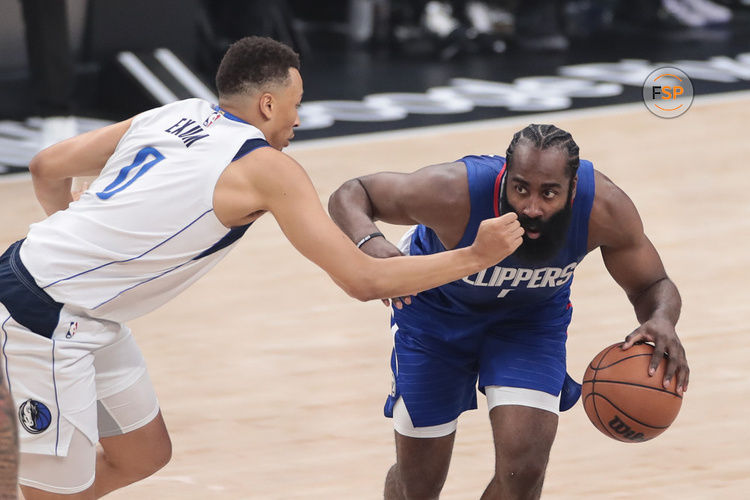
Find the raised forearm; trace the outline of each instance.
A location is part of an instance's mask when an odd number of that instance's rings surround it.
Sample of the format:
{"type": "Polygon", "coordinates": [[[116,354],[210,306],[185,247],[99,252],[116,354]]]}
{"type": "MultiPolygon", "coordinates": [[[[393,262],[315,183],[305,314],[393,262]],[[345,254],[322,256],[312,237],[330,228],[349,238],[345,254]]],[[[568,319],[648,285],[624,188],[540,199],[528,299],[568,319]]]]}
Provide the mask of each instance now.
{"type": "Polygon", "coordinates": [[[368,300],[413,295],[422,291],[440,286],[446,283],[461,279],[488,267],[487,261],[482,259],[469,247],[435,254],[404,257],[394,257],[386,259],[373,259],[361,270],[367,281],[363,288],[359,288],[356,294],[349,293],[360,300],[368,300]]]}
{"type": "Polygon", "coordinates": [[[45,177],[32,169],[32,181],[36,197],[47,215],[51,215],[58,211],[66,209],[73,199],[71,192],[72,179],[68,178],[58,179],[45,177]]]}
{"type": "Polygon", "coordinates": [[[629,297],[634,307],[635,312],[639,322],[644,323],[650,319],[661,318],[668,320],[672,325],[676,325],[680,315],[681,307],[681,297],[674,283],[669,278],[665,277],[654,283],[638,294],[629,297]]]}
{"type": "Polygon", "coordinates": [[[466,277],[489,267],[506,258],[521,244],[523,231],[514,212],[501,217],[482,221],[477,236],[471,246],[449,251],[426,255],[373,260],[369,258],[364,270],[369,286],[368,298],[380,298],[409,295],[466,277]]]}
{"type": "Polygon", "coordinates": [[[377,228],[373,221],[373,211],[371,202],[365,189],[358,179],[353,179],[346,182],[333,193],[329,199],[328,208],[330,216],[339,227],[352,241],[357,242],[364,236],[376,232],[377,228]]]}

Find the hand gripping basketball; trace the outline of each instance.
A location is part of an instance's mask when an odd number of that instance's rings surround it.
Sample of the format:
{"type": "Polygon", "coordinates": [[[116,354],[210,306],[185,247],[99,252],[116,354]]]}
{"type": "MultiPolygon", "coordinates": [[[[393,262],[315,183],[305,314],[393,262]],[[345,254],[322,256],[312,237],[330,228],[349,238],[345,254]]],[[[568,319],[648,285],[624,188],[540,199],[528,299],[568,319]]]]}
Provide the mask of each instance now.
{"type": "Polygon", "coordinates": [[[619,441],[633,443],[649,440],[664,432],[676,418],[681,407],[682,395],[675,391],[675,379],[667,386],[662,385],[662,378],[666,369],[666,363],[660,363],[652,376],[647,372],[655,351],[653,346],[643,343],[637,344],[626,350],[622,349],[623,343],[617,343],[606,348],[594,357],[587,367],[582,384],[582,400],[586,414],[595,427],[608,436],[619,441]]]}
{"type": "Polygon", "coordinates": [[[637,343],[653,342],[654,348],[648,367],[649,376],[654,376],[663,359],[667,366],[662,373],[664,387],[668,389],[673,378],[677,379],[676,392],[680,395],[687,390],[689,379],[689,369],[685,352],[672,323],[664,319],[649,319],[627,336],[622,348],[627,350],[637,343]]]}

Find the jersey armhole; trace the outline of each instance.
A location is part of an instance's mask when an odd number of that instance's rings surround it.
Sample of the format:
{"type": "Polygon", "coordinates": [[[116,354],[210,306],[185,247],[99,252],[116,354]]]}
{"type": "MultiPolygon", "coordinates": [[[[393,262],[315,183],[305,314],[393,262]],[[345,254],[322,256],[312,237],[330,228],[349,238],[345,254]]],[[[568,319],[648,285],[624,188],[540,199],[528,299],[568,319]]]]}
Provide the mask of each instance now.
{"type": "Polygon", "coordinates": [[[247,139],[232,159],[230,163],[240,159],[256,149],[263,147],[270,147],[270,145],[265,139],[259,138],[247,139]]]}

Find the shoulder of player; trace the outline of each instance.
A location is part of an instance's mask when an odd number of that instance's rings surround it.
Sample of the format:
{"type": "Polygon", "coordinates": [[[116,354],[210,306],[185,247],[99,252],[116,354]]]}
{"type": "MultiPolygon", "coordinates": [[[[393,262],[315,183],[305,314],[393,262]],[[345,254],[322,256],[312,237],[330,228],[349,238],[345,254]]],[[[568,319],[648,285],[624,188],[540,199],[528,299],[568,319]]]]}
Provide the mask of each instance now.
{"type": "Polygon", "coordinates": [[[462,162],[453,162],[428,166],[412,174],[413,180],[413,193],[404,193],[411,207],[410,214],[414,220],[434,230],[447,248],[452,248],[460,239],[465,229],[468,220],[470,208],[470,201],[467,172],[465,166],[462,162]]]}
{"type": "Polygon", "coordinates": [[[262,146],[253,150],[242,157],[230,163],[227,168],[240,171],[246,176],[254,178],[262,178],[266,177],[279,179],[283,179],[286,175],[303,171],[301,165],[288,155],[270,146],[262,146]]]}
{"type": "Polygon", "coordinates": [[[291,157],[271,147],[261,147],[230,163],[221,175],[215,187],[214,205],[217,215],[224,214],[220,218],[227,226],[248,223],[248,216],[263,211],[271,211],[287,204],[291,200],[299,200],[303,194],[306,200],[315,194],[311,181],[302,167],[291,157]]]}
{"type": "Polygon", "coordinates": [[[589,248],[604,246],[619,246],[624,245],[633,240],[636,235],[642,233],[642,224],[637,209],[627,194],[605,175],[595,169],[595,194],[589,222],[589,248]]]}
{"type": "Polygon", "coordinates": [[[271,199],[279,196],[284,197],[286,193],[295,192],[307,189],[311,184],[310,178],[299,163],[284,153],[271,147],[261,147],[232,162],[226,167],[219,180],[216,188],[226,192],[237,192],[254,193],[255,204],[264,209],[266,203],[271,199]]]}
{"type": "Polygon", "coordinates": [[[439,199],[443,205],[453,205],[457,203],[462,203],[468,200],[468,179],[465,165],[461,161],[457,162],[445,163],[427,166],[411,174],[412,181],[411,186],[413,190],[426,191],[432,199],[439,199]],[[439,197],[434,195],[439,193],[439,197]]]}

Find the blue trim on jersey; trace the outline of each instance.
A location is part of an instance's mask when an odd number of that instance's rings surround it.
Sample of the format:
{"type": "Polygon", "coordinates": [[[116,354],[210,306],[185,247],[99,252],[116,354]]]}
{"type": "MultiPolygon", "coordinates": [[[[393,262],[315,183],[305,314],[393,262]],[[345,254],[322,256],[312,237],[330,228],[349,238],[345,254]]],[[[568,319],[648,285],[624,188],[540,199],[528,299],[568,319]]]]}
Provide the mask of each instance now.
{"type": "Polygon", "coordinates": [[[200,215],[195,219],[173,235],[159,243],[150,249],[137,256],[124,260],[114,261],[100,265],[94,268],[83,271],[69,277],[63,278],[42,287],[44,289],[48,288],[61,282],[66,281],[97,270],[110,265],[115,264],[124,263],[139,259],[163,245],[183,232],[207,214],[213,211],[213,209],[209,209],[200,215]]]}
{"type": "Polygon", "coordinates": [[[217,105],[212,105],[212,109],[220,113],[225,117],[233,121],[235,121],[241,123],[250,125],[249,123],[238,117],[228,112],[217,105]]]}
{"type": "Polygon", "coordinates": [[[259,138],[253,138],[245,141],[231,161],[232,162],[240,159],[256,149],[263,147],[271,147],[265,139],[259,138]]]}
{"type": "Polygon", "coordinates": [[[241,226],[231,228],[225,236],[209,248],[191,260],[198,260],[214,253],[232,244],[241,238],[252,224],[252,221],[251,223],[241,226]]]}
{"type": "Polygon", "coordinates": [[[252,222],[246,225],[233,228],[223,237],[219,241],[197,256],[189,260],[171,268],[157,275],[135,284],[119,292],[119,293],[95,306],[93,309],[96,309],[109,302],[126,292],[141,285],[159,278],[184,266],[196,260],[203,258],[229,246],[241,238],[252,224],[252,222]]]}
{"type": "Polygon", "coordinates": [[[171,268],[157,275],[135,284],[119,292],[115,295],[93,307],[92,310],[94,310],[122,295],[122,294],[139,286],[159,278],[180,268],[193,261],[194,259],[189,260],[171,268]]]}
{"type": "Polygon", "coordinates": [[[20,259],[19,250],[24,240],[20,240],[11,245],[0,258],[0,300],[16,322],[33,332],[47,338],[51,337],[58,324],[62,304],[57,302],[39,287],[36,284],[33,278],[20,259]]]}
{"type": "Polygon", "coordinates": [[[58,392],[56,383],[55,368],[55,346],[56,344],[54,339],[52,339],[52,351],[51,355],[52,361],[52,376],[53,386],[55,397],[55,403],[57,411],[56,426],[55,454],[55,456],[59,456],[58,453],[58,449],[60,430],[60,409],[58,397],[58,392]]]}

